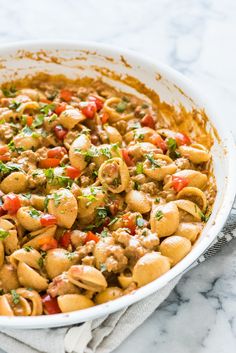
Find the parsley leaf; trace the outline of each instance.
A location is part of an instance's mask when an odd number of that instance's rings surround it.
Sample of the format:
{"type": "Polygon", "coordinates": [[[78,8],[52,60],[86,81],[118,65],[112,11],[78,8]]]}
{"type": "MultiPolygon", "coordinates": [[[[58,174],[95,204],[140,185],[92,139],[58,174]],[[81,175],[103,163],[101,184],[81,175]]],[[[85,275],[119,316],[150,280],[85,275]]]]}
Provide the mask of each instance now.
{"type": "Polygon", "coordinates": [[[110,226],[117,222],[119,218],[117,217],[116,217],[112,219],[108,225],[109,226],[110,226]]]}
{"type": "Polygon", "coordinates": [[[164,216],[164,215],[162,211],[160,210],[158,210],[155,215],[155,217],[159,222],[164,216]]]}
{"type": "Polygon", "coordinates": [[[10,98],[15,97],[17,92],[16,88],[13,86],[12,85],[9,89],[5,88],[2,88],[2,91],[5,97],[10,98]]]}
{"type": "Polygon", "coordinates": [[[102,230],[102,231],[100,235],[103,239],[104,238],[108,236],[108,231],[109,230],[106,229],[102,230]]]}
{"type": "Polygon", "coordinates": [[[146,155],[147,160],[148,159],[152,166],[152,168],[159,168],[161,167],[155,159],[153,153],[150,153],[146,155]]]}
{"type": "Polygon", "coordinates": [[[137,216],[136,221],[136,225],[141,228],[144,226],[145,222],[143,218],[139,216],[137,216]]]}
{"type": "Polygon", "coordinates": [[[167,144],[170,156],[172,159],[176,159],[176,158],[180,157],[180,154],[177,150],[176,152],[177,144],[176,140],[172,138],[168,138],[166,142],[167,142],[167,144]]]}
{"type": "Polygon", "coordinates": [[[11,290],[12,300],[15,305],[17,305],[20,301],[20,295],[13,289],[11,290]]]}
{"type": "Polygon", "coordinates": [[[136,173],[138,174],[142,174],[143,172],[143,163],[142,162],[138,162],[136,166],[136,173]]]}
{"type": "Polygon", "coordinates": [[[107,209],[104,207],[98,207],[97,210],[97,217],[100,219],[105,219],[107,216],[107,209]]]}
{"type": "Polygon", "coordinates": [[[16,110],[20,107],[21,103],[22,102],[11,101],[13,102],[9,105],[9,109],[16,110]]]}
{"type": "Polygon", "coordinates": [[[66,252],[65,254],[68,259],[68,260],[72,261],[73,259],[77,254],[74,252],[68,252],[70,251],[66,252]]]}
{"type": "Polygon", "coordinates": [[[123,101],[121,101],[121,102],[117,104],[116,109],[116,110],[118,113],[122,113],[126,110],[127,106],[127,102],[123,101]]]}
{"type": "Polygon", "coordinates": [[[24,148],[22,147],[16,147],[14,142],[13,140],[8,143],[8,147],[12,152],[16,152],[18,153],[24,151],[24,148]]]}
{"type": "Polygon", "coordinates": [[[32,126],[35,128],[40,126],[43,125],[44,120],[44,116],[43,114],[39,114],[35,116],[32,126]]]}
{"type": "Polygon", "coordinates": [[[61,201],[61,195],[57,193],[54,193],[53,196],[55,206],[58,207],[61,201]]]}
{"type": "Polygon", "coordinates": [[[0,229],[0,240],[2,240],[6,239],[9,235],[10,234],[9,231],[3,230],[5,229],[0,229]]]}
{"type": "Polygon", "coordinates": [[[17,170],[17,171],[21,171],[22,169],[17,164],[13,163],[5,164],[1,161],[0,162],[0,173],[3,175],[5,175],[17,170]]]}
{"type": "Polygon", "coordinates": [[[41,213],[37,210],[33,208],[28,211],[30,212],[28,212],[31,217],[35,219],[39,218],[40,214],[41,213]]]}
{"type": "Polygon", "coordinates": [[[24,246],[23,249],[27,252],[29,252],[34,249],[33,248],[32,246],[24,246]]]}
{"type": "Polygon", "coordinates": [[[44,175],[45,175],[47,180],[49,184],[55,186],[59,185],[63,187],[69,187],[72,185],[73,181],[72,179],[66,176],[60,175],[55,175],[54,173],[54,169],[52,168],[47,168],[49,169],[44,169],[44,175]]]}
{"type": "Polygon", "coordinates": [[[134,183],[134,189],[136,190],[140,190],[140,186],[141,187],[139,183],[135,180],[134,183]]]}
{"type": "Polygon", "coordinates": [[[199,212],[199,216],[201,217],[201,221],[205,222],[206,223],[209,219],[211,215],[212,214],[207,215],[202,213],[203,212],[199,212]]]}
{"type": "Polygon", "coordinates": [[[55,109],[55,104],[47,104],[43,106],[40,108],[40,113],[45,114],[43,115],[47,115],[55,109]]]}

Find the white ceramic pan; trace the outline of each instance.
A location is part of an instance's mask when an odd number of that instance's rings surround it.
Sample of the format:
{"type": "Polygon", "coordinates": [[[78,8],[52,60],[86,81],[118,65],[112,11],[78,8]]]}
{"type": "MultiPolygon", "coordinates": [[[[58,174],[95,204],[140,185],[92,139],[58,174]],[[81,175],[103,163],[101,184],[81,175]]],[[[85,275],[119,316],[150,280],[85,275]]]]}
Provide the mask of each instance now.
{"type": "MultiPolygon", "coordinates": [[[[235,196],[236,184],[235,148],[232,137],[228,131],[223,117],[216,114],[217,107],[210,107],[190,81],[180,74],[172,69],[157,62],[153,62],[137,54],[124,50],[115,49],[101,44],[69,42],[29,42],[25,43],[17,43],[0,47],[0,83],[40,72],[45,72],[53,74],[63,74],[71,78],[75,78],[79,76],[100,76],[102,71],[107,75],[107,68],[119,74],[134,77],[159,94],[161,99],[169,103],[177,105],[181,104],[187,109],[204,109],[209,119],[209,130],[213,127],[217,130],[219,138],[215,140],[212,150],[213,162],[218,192],[213,212],[200,238],[194,246],[191,252],[178,264],[163,276],[130,294],[113,301],[87,309],[66,314],[32,317],[0,317],[0,327],[32,329],[33,328],[44,328],[61,326],[90,320],[111,313],[136,302],[159,290],[175,277],[186,270],[211,244],[223,226],[228,216],[235,196]]],[[[120,87],[120,83],[113,81],[114,86],[120,87]]],[[[110,80],[105,76],[105,80],[110,80]]]]}

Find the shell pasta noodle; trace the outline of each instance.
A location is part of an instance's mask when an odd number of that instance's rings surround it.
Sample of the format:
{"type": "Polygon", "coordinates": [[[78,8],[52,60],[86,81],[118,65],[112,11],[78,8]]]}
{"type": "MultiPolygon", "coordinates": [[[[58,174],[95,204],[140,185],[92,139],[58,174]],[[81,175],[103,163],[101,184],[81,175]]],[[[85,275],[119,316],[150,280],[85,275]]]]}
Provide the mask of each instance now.
{"type": "Polygon", "coordinates": [[[63,77],[37,75],[29,79],[3,84],[0,91],[0,315],[15,316],[47,315],[85,309],[122,297],[160,277],[178,263],[191,251],[211,213],[217,191],[212,168],[210,148],[213,139],[203,126],[195,131],[194,124],[185,125],[186,119],[194,119],[196,112],[186,112],[168,109],[167,105],[159,106],[147,97],[140,98],[120,91],[98,79],[72,81],[63,77]]]}

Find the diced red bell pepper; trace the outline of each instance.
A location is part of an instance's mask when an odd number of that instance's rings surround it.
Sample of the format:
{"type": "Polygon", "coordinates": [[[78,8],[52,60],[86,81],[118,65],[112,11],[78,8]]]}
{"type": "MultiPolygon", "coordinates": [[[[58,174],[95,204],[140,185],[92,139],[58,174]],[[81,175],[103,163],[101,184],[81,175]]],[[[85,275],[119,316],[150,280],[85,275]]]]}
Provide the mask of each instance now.
{"type": "Polygon", "coordinates": [[[26,119],[26,124],[27,126],[31,126],[33,122],[33,117],[31,116],[27,116],[26,119]]]}
{"type": "Polygon", "coordinates": [[[63,140],[66,136],[68,132],[67,128],[66,130],[62,125],[57,125],[54,127],[54,131],[56,136],[59,140],[63,140]]]}
{"type": "Polygon", "coordinates": [[[100,98],[96,96],[90,95],[88,98],[89,101],[94,102],[95,102],[97,109],[97,111],[101,110],[103,108],[103,104],[104,104],[102,100],[101,98],[100,100],[100,98]]]}
{"type": "Polygon", "coordinates": [[[55,113],[58,115],[60,115],[65,109],[66,111],[67,103],[65,102],[61,102],[63,103],[58,104],[55,109],[55,113]]]}
{"type": "Polygon", "coordinates": [[[175,191],[178,192],[180,191],[189,184],[189,180],[188,182],[187,178],[178,176],[173,176],[172,179],[172,184],[175,191]]]}
{"type": "Polygon", "coordinates": [[[48,104],[51,104],[52,102],[52,101],[46,98],[42,98],[41,97],[40,102],[48,104]]]}
{"type": "Polygon", "coordinates": [[[68,231],[64,232],[64,233],[60,239],[59,242],[62,247],[67,249],[68,247],[71,243],[71,231],[68,231]]]}
{"type": "Polygon", "coordinates": [[[153,134],[150,138],[150,143],[154,143],[153,144],[161,149],[162,149],[162,150],[164,154],[167,150],[167,145],[165,141],[163,140],[161,136],[157,134],[153,134]]]}
{"type": "Polygon", "coordinates": [[[177,145],[181,146],[182,145],[189,145],[191,144],[191,140],[186,134],[182,133],[178,133],[180,132],[176,133],[175,138],[175,139],[177,143],[177,145]]]}
{"type": "Polygon", "coordinates": [[[134,162],[133,160],[129,155],[127,149],[122,149],[122,155],[124,160],[127,165],[127,166],[131,167],[129,166],[134,166],[134,162]]]}
{"type": "Polygon", "coordinates": [[[39,167],[43,169],[53,168],[58,166],[60,163],[60,159],[54,158],[49,158],[41,160],[39,162],[39,167]]]}
{"type": "Polygon", "coordinates": [[[68,166],[67,168],[66,166],[66,176],[67,176],[72,179],[76,179],[77,178],[81,175],[81,171],[78,169],[72,166],[68,166]]]}
{"type": "Polygon", "coordinates": [[[55,158],[61,160],[67,152],[67,151],[65,147],[55,147],[51,149],[47,152],[47,153],[48,158],[55,158]]]}
{"type": "Polygon", "coordinates": [[[125,222],[125,227],[129,229],[130,230],[130,234],[133,235],[135,234],[136,226],[136,224],[133,218],[131,217],[129,216],[131,215],[126,214],[124,215],[122,216],[124,217],[122,217],[125,222]]]}
{"type": "Polygon", "coordinates": [[[97,243],[99,241],[99,237],[97,235],[90,231],[88,231],[85,239],[85,243],[86,243],[93,240],[94,241],[97,243]]]}
{"type": "Polygon", "coordinates": [[[53,298],[48,294],[46,294],[42,296],[42,302],[45,313],[48,315],[54,314],[61,313],[61,311],[58,304],[57,299],[58,298],[53,298]]]}
{"type": "Polygon", "coordinates": [[[101,119],[101,121],[103,125],[106,124],[109,118],[109,114],[107,112],[103,112],[101,119]]]}
{"type": "Polygon", "coordinates": [[[141,120],[141,125],[145,127],[148,127],[154,129],[155,127],[155,122],[153,118],[150,114],[148,114],[144,116],[141,120]]]}
{"type": "Polygon", "coordinates": [[[97,111],[97,107],[95,102],[80,102],[79,105],[79,107],[84,115],[89,119],[93,119],[95,115],[95,114],[97,111]]]}
{"type": "Polygon", "coordinates": [[[57,220],[55,216],[50,214],[44,214],[40,219],[40,221],[41,225],[45,227],[57,224],[57,220]]]}
{"type": "Polygon", "coordinates": [[[7,153],[3,155],[0,155],[0,161],[5,162],[9,161],[10,159],[10,153],[7,153]]]}
{"type": "Polygon", "coordinates": [[[57,248],[58,246],[57,240],[53,238],[52,238],[46,242],[43,244],[42,244],[40,248],[42,248],[40,249],[44,251],[48,251],[48,250],[57,248]]]}
{"type": "Polygon", "coordinates": [[[4,201],[3,206],[2,206],[4,210],[8,211],[9,214],[15,214],[21,206],[21,202],[19,197],[13,193],[9,193],[11,194],[6,195],[4,201]]]}
{"type": "Polygon", "coordinates": [[[0,146],[0,155],[3,155],[9,151],[9,149],[7,145],[3,145],[5,146],[0,146]]]}
{"type": "Polygon", "coordinates": [[[66,89],[62,89],[60,92],[60,98],[67,102],[70,102],[72,98],[72,93],[71,91],[66,89]]]}

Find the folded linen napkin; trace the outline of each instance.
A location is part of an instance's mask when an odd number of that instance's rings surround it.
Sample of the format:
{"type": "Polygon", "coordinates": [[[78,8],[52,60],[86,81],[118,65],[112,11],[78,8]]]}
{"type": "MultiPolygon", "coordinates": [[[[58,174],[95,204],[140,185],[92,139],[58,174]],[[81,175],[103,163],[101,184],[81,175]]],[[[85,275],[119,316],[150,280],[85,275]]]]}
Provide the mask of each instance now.
{"type": "MultiPolygon", "coordinates": [[[[40,330],[8,330],[0,329],[0,348],[9,353],[82,353],[110,353],[116,348],[139,326],[152,314],[170,293],[182,276],[180,275],[159,291],[139,302],[129,307],[102,318],[87,322],[83,324],[60,328],[40,330]]],[[[211,256],[215,255],[221,248],[225,244],[236,237],[236,204],[235,204],[225,226],[212,245],[198,260],[192,267],[204,261],[211,256]]]]}

